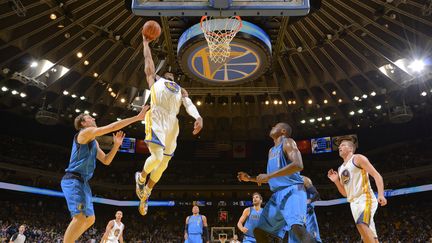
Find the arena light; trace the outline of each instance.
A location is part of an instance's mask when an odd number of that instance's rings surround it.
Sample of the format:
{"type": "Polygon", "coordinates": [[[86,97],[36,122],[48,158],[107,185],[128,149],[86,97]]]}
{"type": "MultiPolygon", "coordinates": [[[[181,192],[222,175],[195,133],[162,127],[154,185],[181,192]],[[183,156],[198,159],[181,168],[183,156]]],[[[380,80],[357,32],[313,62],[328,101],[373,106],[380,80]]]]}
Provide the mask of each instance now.
{"type": "Polygon", "coordinates": [[[332,95],[336,95],[337,94],[336,90],[333,90],[332,93],[332,95]]]}
{"type": "Polygon", "coordinates": [[[362,114],[364,112],[362,111],[364,110],[360,109],[358,111],[359,114],[362,114]]]}
{"type": "Polygon", "coordinates": [[[24,98],[28,95],[26,93],[22,92],[20,93],[20,97],[24,98]]]}
{"type": "Polygon", "coordinates": [[[377,105],[375,108],[378,110],[380,110],[382,108],[381,105],[377,105]]]}
{"type": "Polygon", "coordinates": [[[38,66],[38,63],[35,61],[33,61],[30,66],[30,67],[34,68],[38,66]]]}
{"type": "Polygon", "coordinates": [[[322,119],[324,118],[321,117],[317,118],[317,122],[318,120],[319,122],[323,120],[322,119]]]}
{"type": "Polygon", "coordinates": [[[425,92],[424,90],[421,94],[421,96],[426,96],[427,94],[426,90],[425,92]]]}
{"type": "Polygon", "coordinates": [[[270,102],[267,100],[265,101],[265,105],[269,105],[270,102]]]}
{"type": "Polygon", "coordinates": [[[145,121],[143,120],[142,119],[141,124],[145,124],[145,121]]]}
{"type": "Polygon", "coordinates": [[[113,91],[111,87],[109,89],[108,87],[108,92],[112,92],[113,91]]]}
{"type": "Polygon", "coordinates": [[[125,101],[125,98],[121,98],[120,101],[121,103],[125,103],[126,99],[125,101]]]}
{"type": "Polygon", "coordinates": [[[90,113],[87,109],[86,111],[85,109],[84,114],[89,114],[90,113]]]}
{"type": "Polygon", "coordinates": [[[281,100],[277,103],[280,105],[284,104],[283,103],[281,100]]]}
{"type": "Polygon", "coordinates": [[[330,116],[326,116],[325,119],[326,121],[327,119],[327,121],[331,119],[331,117],[330,116]]]}
{"type": "Polygon", "coordinates": [[[121,121],[122,119],[121,118],[117,118],[117,121],[121,121]]]}
{"type": "Polygon", "coordinates": [[[4,92],[5,92],[9,90],[6,86],[4,86],[0,89],[4,92]]]}
{"type": "Polygon", "coordinates": [[[362,97],[364,99],[366,99],[368,96],[365,94],[363,94],[362,97]]]}
{"type": "Polygon", "coordinates": [[[354,111],[350,111],[349,113],[352,117],[355,113],[354,111]]]}
{"type": "Polygon", "coordinates": [[[376,92],[374,91],[373,91],[369,94],[372,96],[376,96],[376,92]]]}
{"type": "Polygon", "coordinates": [[[328,103],[328,100],[326,99],[324,99],[323,103],[326,104],[328,103]]]}
{"type": "Polygon", "coordinates": [[[64,90],[63,93],[64,95],[68,95],[70,93],[66,90],[64,90]]]}
{"type": "Polygon", "coordinates": [[[423,60],[414,60],[409,66],[408,64],[408,68],[409,68],[415,72],[421,72],[424,68],[425,64],[423,60]]]}
{"type": "Polygon", "coordinates": [[[89,65],[89,61],[87,60],[85,60],[84,63],[85,66],[89,65]]]}
{"type": "Polygon", "coordinates": [[[79,52],[76,54],[78,58],[82,58],[83,55],[82,52],[79,52]]]}
{"type": "Polygon", "coordinates": [[[306,102],[309,104],[312,104],[313,103],[312,99],[310,99],[306,102]]]}
{"type": "Polygon", "coordinates": [[[278,100],[274,100],[273,103],[275,105],[279,104],[278,103],[278,100]]]}
{"type": "Polygon", "coordinates": [[[292,103],[292,101],[290,99],[288,102],[288,105],[291,105],[292,103]]]}
{"type": "Polygon", "coordinates": [[[315,121],[314,117],[313,119],[312,117],[309,121],[310,123],[314,123],[315,121]]]}
{"type": "Polygon", "coordinates": [[[354,96],[353,100],[358,101],[359,99],[359,97],[358,96],[354,96]]]}
{"type": "Polygon", "coordinates": [[[57,15],[53,13],[51,14],[50,15],[50,19],[53,20],[57,19],[57,15]]]}
{"type": "Polygon", "coordinates": [[[72,94],[71,96],[72,98],[76,98],[78,96],[76,94],[72,94]]]}
{"type": "Polygon", "coordinates": [[[94,72],[93,75],[93,77],[97,78],[99,74],[96,72],[94,72]]]}
{"type": "Polygon", "coordinates": [[[97,113],[93,112],[92,115],[94,117],[98,116],[97,115],[97,113]]]}
{"type": "Polygon", "coordinates": [[[81,110],[77,108],[78,109],[75,109],[76,114],[77,113],[80,113],[81,111],[81,110]]]}
{"type": "Polygon", "coordinates": [[[301,123],[304,124],[307,122],[305,120],[301,120],[301,123]]]}
{"type": "Polygon", "coordinates": [[[199,100],[195,103],[199,106],[203,105],[201,104],[203,103],[199,100]]]}
{"type": "Polygon", "coordinates": [[[341,103],[342,103],[342,99],[338,99],[338,102],[341,103]]]}
{"type": "Polygon", "coordinates": [[[81,100],[85,100],[87,98],[85,96],[81,96],[80,98],[81,100]]]}
{"type": "Polygon", "coordinates": [[[292,100],[292,104],[295,105],[296,103],[295,99],[293,102],[292,100]]]}
{"type": "Polygon", "coordinates": [[[18,93],[18,91],[14,90],[11,91],[12,95],[17,95],[18,93]]]}

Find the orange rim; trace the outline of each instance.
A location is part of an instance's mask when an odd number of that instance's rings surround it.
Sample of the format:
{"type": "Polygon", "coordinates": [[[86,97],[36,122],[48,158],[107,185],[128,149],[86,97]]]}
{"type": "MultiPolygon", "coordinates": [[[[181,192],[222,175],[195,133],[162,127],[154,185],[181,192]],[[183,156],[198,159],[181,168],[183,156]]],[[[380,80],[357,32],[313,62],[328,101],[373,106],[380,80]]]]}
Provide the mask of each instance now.
{"type": "MultiPolygon", "coordinates": [[[[221,37],[226,36],[230,34],[225,33],[219,34],[213,33],[215,32],[208,31],[203,29],[203,23],[207,18],[207,16],[202,16],[200,23],[200,26],[203,32],[204,32],[208,35],[217,36],[223,36],[221,37]]],[[[236,30],[234,30],[236,34],[242,27],[242,21],[240,17],[241,16],[234,16],[240,23],[240,24],[236,30]]]]}

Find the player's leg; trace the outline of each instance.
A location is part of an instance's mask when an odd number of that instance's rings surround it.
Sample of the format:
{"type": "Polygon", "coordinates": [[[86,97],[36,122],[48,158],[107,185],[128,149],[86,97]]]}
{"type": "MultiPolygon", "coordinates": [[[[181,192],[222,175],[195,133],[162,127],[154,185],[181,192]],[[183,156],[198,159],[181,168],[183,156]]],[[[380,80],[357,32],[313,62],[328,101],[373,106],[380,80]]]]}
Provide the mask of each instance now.
{"type": "Polygon", "coordinates": [[[135,174],[136,188],[136,192],[137,196],[142,200],[144,196],[144,192],[145,188],[144,188],[147,176],[152,170],[160,164],[163,159],[164,149],[164,147],[160,145],[150,142],[149,141],[148,146],[149,150],[151,154],[147,159],[145,163],[142,171],[135,174]]]}
{"type": "Polygon", "coordinates": [[[257,243],[267,243],[272,237],[278,236],[281,231],[285,225],[285,221],[281,213],[277,200],[278,194],[281,192],[275,192],[266,204],[261,214],[260,219],[256,228],[255,228],[253,233],[257,243]]]}
{"type": "Polygon", "coordinates": [[[363,242],[368,243],[373,243],[377,241],[377,236],[373,220],[373,216],[375,212],[377,207],[377,203],[376,199],[371,199],[366,197],[362,197],[351,203],[351,208],[353,215],[356,220],[356,226],[362,238],[363,242]]]}
{"type": "Polygon", "coordinates": [[[313,238],[307,231],[305,226],[306,222],[307,200],[307,196],[305,191],[303,185],[293,185],[286,189],[282,190],[282,192],[277,199],[281,205],[281,211],[286,223],[286,230],[295,235],[296,238],[301,242],[316,242],[313,238]]]}
{"type": "Polygon", "coordinates": [[[160,164],[154,168],[150,175],[150,177],[149,181],[147,185],[151,190],[160,179],[164,171],[167,169],[169,162],[174,154],[175,150],[177,146],[177,139],[179,132],[179,128],[177,120],[172,127],[173,127],[166,136],[165,144],[165,148],[163,156],[163,158],[160,164]]]}
{"type": "Polygon", "coordinates": [[[64,234],[64,243],[70,243],[75,242],[95,221],[95,219],[92,202],[91,201],[91,191],[88,183],[84,183],[78,180],[74,179],[65,179],[67,180],[62,180],[61,185],[63,191],[67,202],[68,208],[72,215],[72,219],[64,234]],[[90,215],[89,217],[86,217],[85,214],[90,215]]]}

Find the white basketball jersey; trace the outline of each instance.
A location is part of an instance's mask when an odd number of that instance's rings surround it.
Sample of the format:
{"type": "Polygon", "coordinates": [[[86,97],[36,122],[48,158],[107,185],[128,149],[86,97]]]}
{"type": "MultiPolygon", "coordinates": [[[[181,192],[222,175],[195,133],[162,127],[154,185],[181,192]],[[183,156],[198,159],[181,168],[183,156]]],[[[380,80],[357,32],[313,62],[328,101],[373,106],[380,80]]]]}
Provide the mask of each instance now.
{"type": "Polygon", "coordinates": [[[181,87],[176,83],[172,81],[167,80],[163,78],[159,78],[151,87],[151,109],[155,108],[155,106],[163,108],[168,113],[176,116],[179,112],[182,101],[181,87]]]}
{"type": "Polygon", "coordinates": [[[119,224],[114,220],[113,219],[114,223],[113,228],[111,229],[109,234],[108,237],[107,242],[111,243],[118,242],[120,236],[124,228],[124,224],[120,222],[119,224]]]}
{"type": "Polygon", "coordinates": [[[356,156],[354,154],[350,160],[340,166],[338,170],[339,177],[341,182],[344,187],[347,194],[347,198],[348,202],[352,202],[356,199],[365,194],[366,198],[375,198],[375,196],[370,185],[368,174],[364,169],[360,168],[355,164],[355,160],[356,156]]]}

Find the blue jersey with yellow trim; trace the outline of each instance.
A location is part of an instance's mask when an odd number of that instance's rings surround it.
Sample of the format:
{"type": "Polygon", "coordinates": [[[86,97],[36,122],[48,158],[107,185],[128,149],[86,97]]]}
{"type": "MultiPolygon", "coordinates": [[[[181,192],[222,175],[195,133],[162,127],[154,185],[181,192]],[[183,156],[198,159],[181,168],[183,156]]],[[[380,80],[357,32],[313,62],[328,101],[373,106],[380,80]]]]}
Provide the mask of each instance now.
{"type": "Polygon", "coordinates": [[[97,146],[95,139],[86,144],[78,144],[77,138],[79,133],[74,136],[72,147],[71,155],[68,167],[64,170],[67,172],[72,172],[79,173],[83,179],[83,180],[87,181],[91,179],[93,175],[96,165],[97,146]]]}
{"type": "MultiPolygon", "coordinates": [[[[269,157],[267,167],[267,173],[269,174],[274,172],[286,166],[292,162],[287,160],[284,151],[283,146],[285,139],[283,138],[281,142],[277,145],[271,148],[269,153],[269,157]]],[[[297,184],[303,184],[303,180],[299,171],[290,175],[282,176],[270,179],[268,182],[272,191],[276,191],[282,188],[297,184]]]]}

